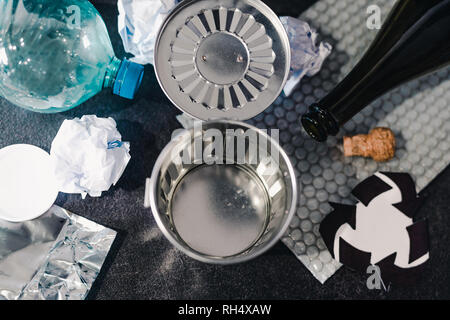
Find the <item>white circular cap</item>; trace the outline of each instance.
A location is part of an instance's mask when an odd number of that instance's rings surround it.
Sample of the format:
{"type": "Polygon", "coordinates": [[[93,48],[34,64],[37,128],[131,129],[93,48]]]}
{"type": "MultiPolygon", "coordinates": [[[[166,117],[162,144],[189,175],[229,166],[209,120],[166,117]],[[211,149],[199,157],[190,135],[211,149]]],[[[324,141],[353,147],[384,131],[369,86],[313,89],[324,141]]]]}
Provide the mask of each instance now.
{"type": "Polygon", "coordinates": [[[53,204],[56,200],[58,191],[52,163],[49,154],[40,148],[31,145],[17,144],[0,149],[0,219],[16,222],[24,221],[33,219],[45,213],[53,204]]]}

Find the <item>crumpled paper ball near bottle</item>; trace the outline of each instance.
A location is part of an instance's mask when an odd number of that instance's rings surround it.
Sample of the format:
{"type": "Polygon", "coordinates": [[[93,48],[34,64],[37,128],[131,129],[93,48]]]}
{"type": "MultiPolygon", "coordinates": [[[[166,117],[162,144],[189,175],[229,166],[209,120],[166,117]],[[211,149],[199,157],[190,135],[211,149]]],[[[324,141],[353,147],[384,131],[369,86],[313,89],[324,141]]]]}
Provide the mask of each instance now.
{"type": "Polygon", "coordinates": [[[153,64],[154,60],[154,49],[156,37],[160,27],[170,10],[180,1],[176,0],[118,0],[118,7],[119,12],[118,23],[119,32],[124,45],[125,51],[134,54],[132,61],[141,64],[153,64]]]}
{"type": "Polygon", "coordinates": [[[99,118],[94,115],[87,115],[82,117],[64,121],[52,144],[50,155],[54,164],[56,180],[60,191],[66,193],[80,193],[84,199],[88,193],[91,197],[98,197],[116,183],[122,175],[131,157],[129,153],[131,144],[122,141],[122,137],[116,127],[116,122],[111,118],[99,118]]]}
{"type": "Polygon", "coordinates": [[[305,75],[312,76],[319,72],[325,59],[331,53],[332,47],[328,42],[321,42],[316,46],[316,41],[318,34],[304,21],[292,17],[284,16],[279,18],[280,19],[288,35],[291,47],[291,66],[289,78],[284,88],[284,93],[288,96],[292,93],[299,82],[305,75]]]}

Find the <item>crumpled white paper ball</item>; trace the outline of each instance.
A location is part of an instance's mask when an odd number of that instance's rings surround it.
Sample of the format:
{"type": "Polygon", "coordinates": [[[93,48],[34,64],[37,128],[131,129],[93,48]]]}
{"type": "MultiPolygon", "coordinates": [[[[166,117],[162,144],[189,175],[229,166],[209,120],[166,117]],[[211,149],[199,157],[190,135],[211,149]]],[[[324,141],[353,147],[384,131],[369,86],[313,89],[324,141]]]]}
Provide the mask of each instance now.
{"type": "Polygon", "coordinates": [[[116,184],[123,173],[131,157],[129,153],[131,144],[122,141],[122,137],[116,127],[116,122],[111,118],[99,118],[94,115],[85,115],[81,119],[65,120],[61,126],[52,144],[50,153],[53,163],[58,186],[60,192],[75,194],[80,193],[84,199],[88,193],[91,197],[99,197],[105,191],[109,190],[111,186],[116,184]]]}
{"type": "Polygon", "coordinates": [[[154,60],[154,49],[156,37],[164,19],[170,11],[180,1],[174,0],[118,0],[118,7],[119,12],[118,21],[118,29],[124,45],[125,51],[135,56],[129,60],[141,64],[153,64],[154,60]]]}
{"type": "Polygon", "coordinates": [[[320,42],[317,46],[316,43],[317,34],[315,30],[311,28],[309,24],[301,20],[292,17],[284,16],[279,18],[280,19],[288,35],[291,48],[291,59],[290,76],[284,88],[284,93],[288,96],[290,95],[297,85],[305,75],[312,76],[319,72],[325,59],[326,59],[331,52],[332,46],[326,42],[320,42]]]}

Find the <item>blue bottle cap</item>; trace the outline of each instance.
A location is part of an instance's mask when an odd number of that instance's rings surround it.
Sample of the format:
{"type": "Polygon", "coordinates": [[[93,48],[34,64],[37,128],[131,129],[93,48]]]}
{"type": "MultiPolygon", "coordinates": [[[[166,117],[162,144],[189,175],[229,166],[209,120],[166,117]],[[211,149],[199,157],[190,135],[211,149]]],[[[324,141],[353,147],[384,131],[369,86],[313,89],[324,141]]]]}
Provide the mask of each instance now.
{"type": "Polygon", "coordinates": [[[113,93],[122,97],[129,99],[133,99],[142,81],[143,76],[144,72],[144,66],[130,61],[125,58],[121,63],[117,76],[114,83],[113,89],[113,93]]]}

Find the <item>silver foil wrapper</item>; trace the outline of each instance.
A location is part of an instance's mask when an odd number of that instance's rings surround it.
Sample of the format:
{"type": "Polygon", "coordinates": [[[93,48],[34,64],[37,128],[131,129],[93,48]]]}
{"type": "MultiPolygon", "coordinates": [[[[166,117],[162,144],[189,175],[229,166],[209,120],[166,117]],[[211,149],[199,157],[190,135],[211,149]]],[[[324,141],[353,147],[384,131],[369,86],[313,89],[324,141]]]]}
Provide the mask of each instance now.
{"type": "Polygon", "coordinates": [[[116,236],[116,232],[54,205],[49,211],[37,219],[20,223],[12,223],[0,219],[0,300],[77,300],[85,298],[97,276],[116,236]]]}

